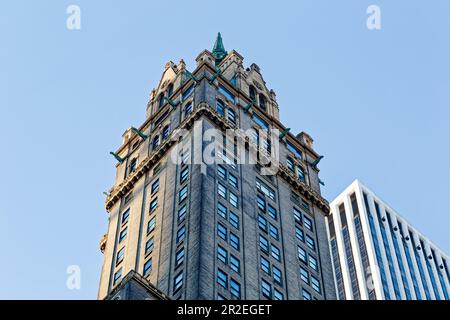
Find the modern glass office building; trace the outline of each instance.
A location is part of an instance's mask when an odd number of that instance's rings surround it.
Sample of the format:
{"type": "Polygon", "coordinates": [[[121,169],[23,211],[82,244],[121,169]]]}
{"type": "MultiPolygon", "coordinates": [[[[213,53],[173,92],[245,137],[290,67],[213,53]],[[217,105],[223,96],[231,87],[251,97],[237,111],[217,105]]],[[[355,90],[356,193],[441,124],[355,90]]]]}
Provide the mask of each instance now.
{"type": "Polygon", "coordinates": [[[361,183],[356,180],[330,204],[330,214],[327,218],[328,222],[328,233],[337,295],[338,299],[357,300],[448,300],[450,287],[450,258],[387,204],[361,183]]]}

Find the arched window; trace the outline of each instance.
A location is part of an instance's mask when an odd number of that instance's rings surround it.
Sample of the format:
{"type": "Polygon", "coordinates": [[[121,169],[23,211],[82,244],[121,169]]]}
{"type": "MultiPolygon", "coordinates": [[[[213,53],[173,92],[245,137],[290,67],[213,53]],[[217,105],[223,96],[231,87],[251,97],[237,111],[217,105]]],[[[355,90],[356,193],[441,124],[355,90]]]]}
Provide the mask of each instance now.
{"type": "Polygon", "coordinates": [[[266,110],[266,99],[264,95],[262,94],[260,94],[259,97],[259,105],[261,109],[266,110]]]}
{"type": "Polygon", "coordinates": [[[250,99],[254,102],[256,102],[256,90],[254,86],[252,85],[250,85],[249,89],[249,93],[250,99]]]}
{"type": "Polygon", "coordinates": [[[159,95],[158,102],[158,108],[161,108],[164,104],[164,93],[162,93],[159,95]]]}
{"type": "Polygon", "coordinates": [[[170,84],[169,85],[167,90],[167,94],[169,98],[172,96],[173,92],[173,85],[172,83],[170,84]]]}

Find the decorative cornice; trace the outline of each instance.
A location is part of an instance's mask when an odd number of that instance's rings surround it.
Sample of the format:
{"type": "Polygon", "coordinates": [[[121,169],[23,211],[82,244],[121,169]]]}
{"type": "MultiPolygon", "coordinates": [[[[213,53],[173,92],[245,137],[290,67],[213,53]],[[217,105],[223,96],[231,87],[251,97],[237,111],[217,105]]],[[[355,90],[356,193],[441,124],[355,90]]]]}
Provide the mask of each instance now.
{"type": "MultiPolygon", "coordinates": [[[[168,139],[167,139],[145,159],[141,162],[134,172],[129,175],[122,183],[112,188],[107,198],[105,207],[108,212],[120,199],[133,189],[134,185],[162,159],[170,148],[177,142],[176,129],[168,139]]],[[[307,199],[311,201],[327,214],[329,213],[329,203],[319,193],[301,181],[283,165],[278,163],[279,169],[276,173],[307,199]]],[[[178,128],[181,129],[190,129],[199,118],[204,115],[206,116],[223,130],[236,128],[236,126],[219,115],[216,110],[211,107],[207,103],[203,102],[198,105],[193,111],[190,116],[182,121],[178,128]]],[[[258,147],[252,142],[248,138],[242,131],[236,129],[236,134],[245,140],[248,147],[258,150],[258,147]]],[[[259,150],[260,156],[264,157],[264,163],[268,163],[275,160],[263,150],[259,150]]]]}

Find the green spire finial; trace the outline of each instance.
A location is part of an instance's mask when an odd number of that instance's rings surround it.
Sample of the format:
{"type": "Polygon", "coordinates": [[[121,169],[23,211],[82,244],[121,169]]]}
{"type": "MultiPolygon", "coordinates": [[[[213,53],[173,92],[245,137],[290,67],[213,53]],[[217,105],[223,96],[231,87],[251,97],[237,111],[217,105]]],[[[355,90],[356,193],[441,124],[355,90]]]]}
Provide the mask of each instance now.
{"type": "Polygon", "coordinates": [[[212,54],[216,61],[216,64],[218,64],[224,59],[227,54],[227,52],[224,47],[221,35],[221,33],[219,32],[216,39],[212,53],[212,54]]]}

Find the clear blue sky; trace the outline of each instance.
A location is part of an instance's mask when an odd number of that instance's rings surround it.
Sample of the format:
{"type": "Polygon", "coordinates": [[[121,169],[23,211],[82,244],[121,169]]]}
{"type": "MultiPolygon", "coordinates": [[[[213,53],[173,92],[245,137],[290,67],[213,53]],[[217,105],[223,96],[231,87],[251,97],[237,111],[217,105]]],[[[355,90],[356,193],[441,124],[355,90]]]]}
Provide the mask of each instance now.
{"type": "Polygon", "coordinates": [[[450,217],[448,203],[450,196],[450,128],[450,1],[313,0],[305,1],[182,1],[33,1],[8,0],[0,4],[0,133],[2,180],[0,184],[0,248],[0,298],[21,298],[92,299],[96,297],[102,258],[98,244],[107,226],[103,192],[112,186],[115,173],[115,160],[107,153],[121,145],[121,135],[126,128],[143,123],[149,92],[157,84],[167,60],[178,62],[182,57],[192,70],[197,53],[206,48],[211,49],[217,32],[221,30],[227,50],[235,49],[244,56],[247,66],[254,62],[260,66],[268,85],[276,91],[282,119],[296,133],[304,130],[314,137],[316,150],[326,156],[321,163],[321,178],[327,183],[322,193],[331,200],[357,177],[446,251],[450,252],[450,217]],[[366,7],[371,4],[380,5],[382,14],[382,31],[369,31],[366,27],[366,7]],[[69,4],[78,4],[82,11],[80,31],[66,30],[66,9],[69,4]],[[66,289],[66,266],[78,264],[82,271],[81,291],[66,289]]]}

